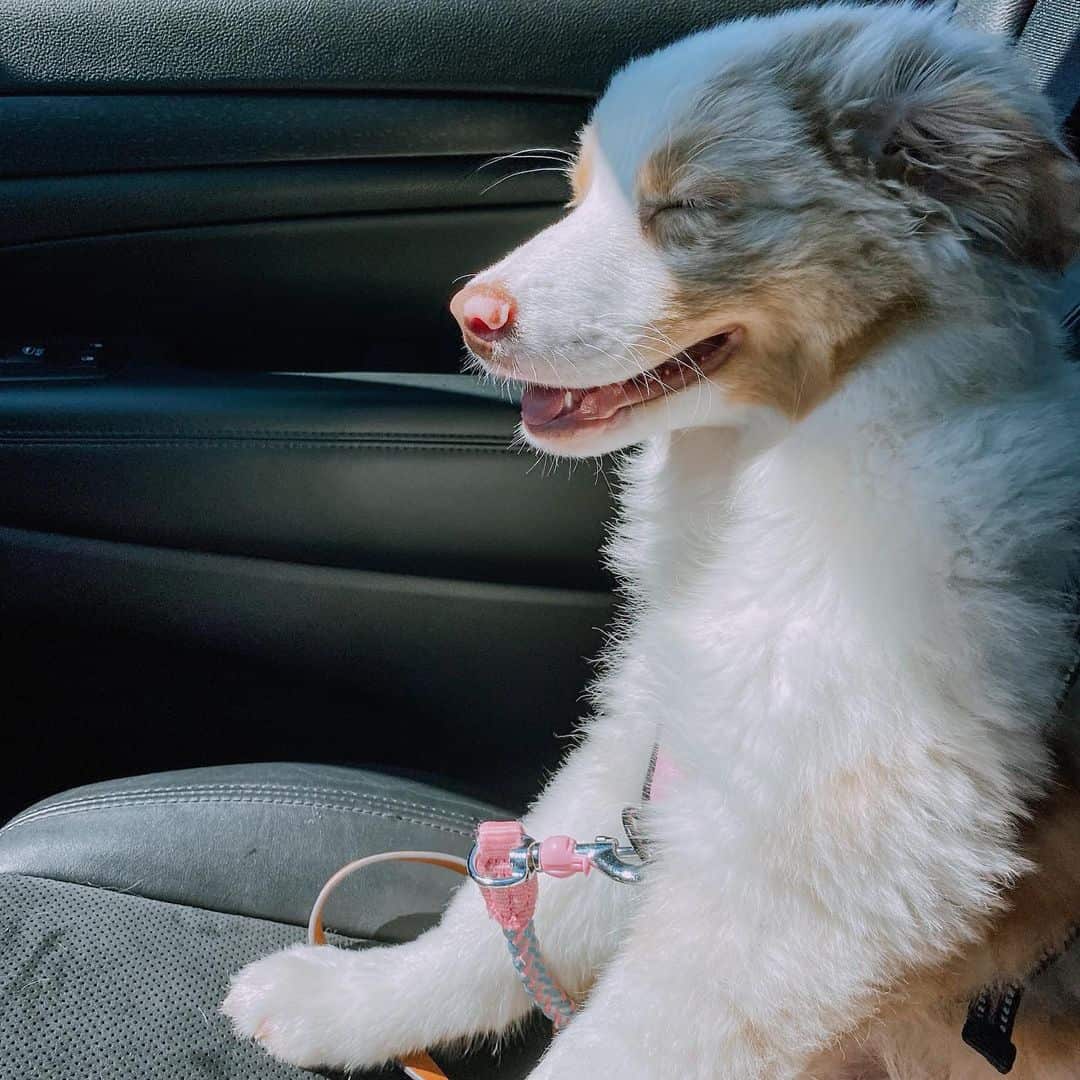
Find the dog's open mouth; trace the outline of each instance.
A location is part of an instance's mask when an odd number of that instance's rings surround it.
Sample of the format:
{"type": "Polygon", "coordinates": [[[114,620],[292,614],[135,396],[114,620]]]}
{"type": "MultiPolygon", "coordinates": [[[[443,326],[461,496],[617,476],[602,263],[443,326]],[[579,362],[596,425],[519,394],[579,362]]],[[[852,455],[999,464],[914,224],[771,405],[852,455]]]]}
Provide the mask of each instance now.
{"type": "Polygon", "coordinates": [[[611,420],[625,410],[669,395],[701,382],[725,364],[738,347],[742,336],[741,329],[735,328],[702,340],[654,368],[621,382],[587,388],[564,388],[530,385],[524,390],[521,401],[521,415],[526,430],[533,434],[574,434],[592,425],[611,420]]]}

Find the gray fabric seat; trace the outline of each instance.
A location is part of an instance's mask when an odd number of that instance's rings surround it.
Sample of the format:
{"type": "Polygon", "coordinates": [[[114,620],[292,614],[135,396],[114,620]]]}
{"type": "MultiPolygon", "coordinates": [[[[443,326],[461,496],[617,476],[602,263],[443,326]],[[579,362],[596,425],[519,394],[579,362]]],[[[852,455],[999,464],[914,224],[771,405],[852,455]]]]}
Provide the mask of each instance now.
{"type": "MultiPolygon", "coordinates": [[[[105,1080],[286,1078],[312,1075],[271,1061],[259,1049],[235,1040],[217,1009],[231,974],[248,961],[303,938],[309,906],[325,877],[350,858],[390,848],[419,848],[466,853],[477,820],[507,813],[423,784],[351,769],[285,764],[207,768],[137,777],[78,788],[37,803],[0,829],[0,1078],[7,1080],[84,1077],[105,1080]]],[[[378,867],[343,885],[327,911],[327,924],[349,946],[408,938],[434,922],[459,879],[431,867],[378,867]]],[[[540,1024],[496,1058],[489,1050],[444,1062],[453,1080],[524,1077],[542,1049],[545,1032],[540,1024]]]]}

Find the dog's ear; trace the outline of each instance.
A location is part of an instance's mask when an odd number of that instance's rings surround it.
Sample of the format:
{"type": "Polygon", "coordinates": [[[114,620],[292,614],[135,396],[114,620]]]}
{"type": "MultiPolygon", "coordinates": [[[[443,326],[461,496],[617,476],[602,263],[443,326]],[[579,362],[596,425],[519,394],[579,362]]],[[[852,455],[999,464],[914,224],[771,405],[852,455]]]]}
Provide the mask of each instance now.
{"type": "Polygon", "coordinates": [[[1080,251],[1080,167],[1057,135],[1049,108],[1039,95],[1005,76],[1000,87],[989,72],[957,70],[946,62],[912,63],[908,61],[878,81],[873,95],[844,108],[836,132],[853,162],[917,204],[941,207],[978,244],[1030,265],[1060,272],[1080,251]]]}

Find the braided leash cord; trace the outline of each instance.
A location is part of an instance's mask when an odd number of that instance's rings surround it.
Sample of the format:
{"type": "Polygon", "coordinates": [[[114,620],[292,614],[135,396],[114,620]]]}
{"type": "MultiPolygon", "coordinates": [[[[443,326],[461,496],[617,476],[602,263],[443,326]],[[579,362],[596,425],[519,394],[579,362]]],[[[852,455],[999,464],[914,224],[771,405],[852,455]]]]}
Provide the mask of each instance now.
{"type": "MultiPolygon", "coordinates": [[[[514,968],[527,993],[557,1030],[566,1025],[574,1014],[576,1005],[557,983],[543,960],[533,920],[538,896],[538,879],[531,873],[510,887],[488,887],[481,883],[480,890],[489,915],[502,928],[514,968]]],[[[525,844],[526,835],[520,821],[488,821],[480,824],[477,831],[476,864],[482,874],[502,878],[510,872],[510,852],[525,844]]]]}
{"type": "Polygon", "coordinates": [[[518,929],[503,928],[513,965],[525,989],[534,1002],[558,1030],[567,1024],[576,1010],[576,1003],[560,988],[544,964],[533,921],[518,929]]]}
{"type": "MultiPolygon", "coordinates": [[[[529,996],[558,1030],[567,1024],[576,1010],[576,1004],[558,985],[543,960],[532,917],[536,902],[537,882],[533,879],[520,888],[510,891],[481,890],[490,913],[499,922],[505,937],[513,966],[529,996]]],[[[308,944],[326,945],[323,915],[329,895],[346,877],[358,871],[383,862],[401,862],[422,863],[447,869],[468,877],[467,861],[456,856],[435,852],[400,851],[382,853],[355,860],[339,869],[323,886],[312,908],[308,929],[308,944]]],[[[399,1064],[409,1080],[446,1080],[445,1074],[427,1053],[415,1053],[400,1060],[399,1064]]],[[[496,836],[501,832],[508,844],[517,842],[522,833],[518,823],[494,823],[496,836]]],[[[502,863],[506,856],[501,853],[495,856],[495,862],[502,863]]]]}

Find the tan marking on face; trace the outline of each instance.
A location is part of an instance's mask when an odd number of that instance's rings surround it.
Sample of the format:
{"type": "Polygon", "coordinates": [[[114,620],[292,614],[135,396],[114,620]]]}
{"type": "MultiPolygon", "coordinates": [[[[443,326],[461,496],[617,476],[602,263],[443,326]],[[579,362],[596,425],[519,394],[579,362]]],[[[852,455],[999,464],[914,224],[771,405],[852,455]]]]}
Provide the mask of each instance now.
{"type": "MultiPolygon", "coordinates": [[[[702,210],[701,223],[705,221],[705,208],[712,204],[735,204],[740,191],[738,184],[708,168],[703,154],[715,140],[710,132],[696,129],[685,133],[671,136],[660,149],[652,153],[639,168],[635,178],[634,194],[640,220],[649,238],[662,244],[663,238],[648,228],[657,211],[686,204],[699,206],[702,210]]],[[[693,231],[694,217],[681,221],[683,229],[693,231]]]]}
{"type": "MultiPolygon", "coordinates": [[[[749,404],[772,406],[795,420],[801,419],[838,390],[847,376],[859,367],[909,320],[916,305],[905,300],[887,308],[869,322],[852,328],[841,315],[832,324],[848,332],[829,344],[802,339],[798,322],[789,323],[781,334],[774,334],[773,343],[766,342],[757,350],[734,356],[730,369],[720,371],[719,380],[733,400],[749,404]]],[[[810,324],[805,323],[801,331],[805,335],[810,324]]]]}
{"type": "Polygon", "coordinates": [[[639,205],[643,207],[668,201],[673,190],[679,169],[687,159],[686,153],[681,145],[669,141],[660,149],[651,154],[639,168],[635,180],[635,196],[639,205]]]}
{"type": "Polygon", "coordinates": [[[579,152],[571,168],[570,179],[572,194],[572,205],[577,205],[583,200],[592,184],[594,173],[594,159],[596,152],[596,136],[591,128],[586,128],[581,137],[581,143],[579,152]]]}
{"type": "Polygon", "coordinates": [[[671,305],[668,318],[656,321],[658,330],[685,347],[730,325],[742,325],[746,332],[743,345],[711,379],[732,401],[747,405],[771,407],[795,421],[803,418],[834,393],[857,368],[916,315],[921,305],[915,298],[900,298],[876,311],[860,310],[857,304],[829,303],[821,298],[829,293],[824,273],[816,283],[809,273],[782,290],[764,288],[714,310],[707,318],[687,318],[692,305],[702,305],[700,297],[681,297],[671,305]]]}
{"type": "Polygon", "coordinates": [[[717,381],[734,402],[755,406],[769,406],[794,419],[803,417],[826,396],[828,383],[826,366],[811,352],[802,350],[789,334],[784,341],[773,343],[749,340],[747,347],[733,358],[729,366],[718,374],[717,381]]]}

